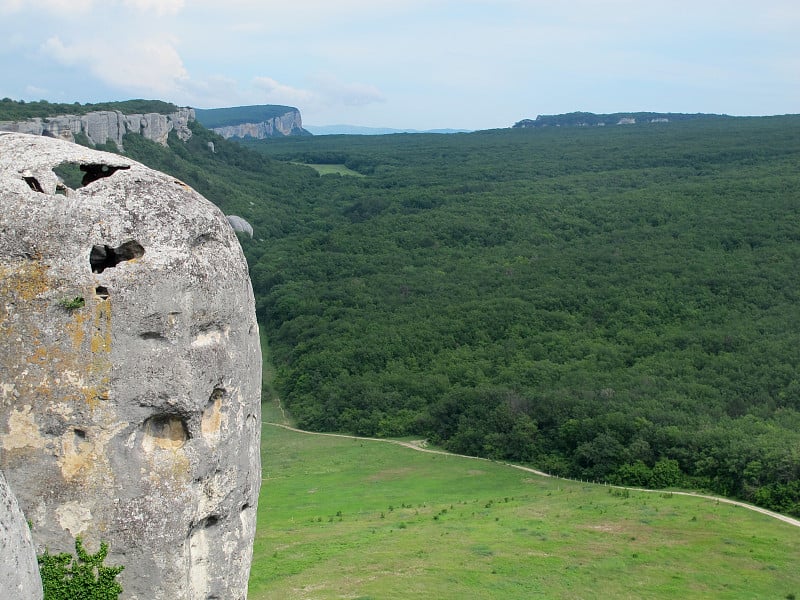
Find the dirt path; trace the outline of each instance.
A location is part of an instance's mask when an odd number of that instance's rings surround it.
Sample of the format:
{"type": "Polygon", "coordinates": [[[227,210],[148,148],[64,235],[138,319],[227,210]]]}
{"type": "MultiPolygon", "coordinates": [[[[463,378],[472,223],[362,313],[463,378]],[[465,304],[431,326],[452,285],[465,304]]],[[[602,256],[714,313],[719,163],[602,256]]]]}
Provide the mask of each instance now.
{"type": "MultiPolygon", "coordinates": [[[[422,452],[464,458],[481,461],[492,462],[544,477],[552,478],[556,476],[528,467],[505,462],[493,461],[489,459],[452,453],[444,451],[427,448],[425,440],[405,441],[355,436],[342,434],[314,432],[298,429],[284,424],[268,422],[262,424],[279,427],[302,434],[343,438],[348,439],[387,443],[401,446],[422,452]]],[[[609,486],[619,489],[648,493],[666,493],[677,495],[695,497],[740,507],[771,517],[796,527],[800,527],[800,520],[753,505],[735,500],[692,492],[665,490],[657,490],[619,486],[609,486]]]]}

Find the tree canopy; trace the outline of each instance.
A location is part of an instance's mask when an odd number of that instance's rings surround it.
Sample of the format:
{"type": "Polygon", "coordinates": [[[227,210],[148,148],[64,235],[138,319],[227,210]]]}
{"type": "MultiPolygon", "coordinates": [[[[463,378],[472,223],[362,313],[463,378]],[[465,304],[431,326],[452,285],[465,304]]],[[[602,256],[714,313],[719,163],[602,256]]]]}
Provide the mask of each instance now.
{"type": "Polygon", "coordinates": [[[513,129],[450,135],[334,136],[280,139],[235,145],[195,126],[195,136],[185,144],[172,140],[168,149],[126,140],[126,151],[189,182],[229,213],[240,215],[254,226],[254,239],[243,238],[278,393],[303,427],[382,436],[417,435],[457,452],[528,462],[557,474],[636,485],[688,485],[744,498],[787,513],[800,514],[800,311],[800,173],[799,117],[702,119],[654,127],[513,129]],[[343,164],[367,177],[325,176],[289,162],[343,164]]]}

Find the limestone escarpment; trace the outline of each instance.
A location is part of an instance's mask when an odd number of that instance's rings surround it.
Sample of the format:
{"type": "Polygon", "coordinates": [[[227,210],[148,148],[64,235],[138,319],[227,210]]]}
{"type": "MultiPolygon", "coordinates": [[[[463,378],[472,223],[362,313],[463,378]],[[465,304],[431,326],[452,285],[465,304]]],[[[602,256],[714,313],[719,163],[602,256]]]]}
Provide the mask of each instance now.
{"type": "Polygon", "coordinates": [[[299,113],[288,113],[282,116],[273,118],[266,121],[255,123],[245,123],[234,125],[213,128],[214,131],[225,138],[246,138],[263,139],[271,137],[281,137],[295,134],[302,130],[302,126],[299,113]]]}
{"type": "Polygon", "coordinates": [[[223,108],[215,109],[199,109],[195,111],[197,119],[204,126],[225,138],[244,138],[262,139],[276,137],[303,135],[311,135],[303,128],[301,113],[297,108],[285,106],[271,105],[259,105],[255,106],[223,108]]]}
{"type": "Polygon", "coordinates": [[[92,552],[102,539],[111,545],[107,563],[126,566],[119,578],[126,598],[140,600],[212,598],[240,599],[246,596],[260,479],[260,352],[253,297],[245,260],[236,236],[222,212],[183,183],[129,159],[42,136],[0,132],[0,336],[4,351],[0,359],[0,466],[31,525],[38,551],[73,552],[75,536],[81,535],[92,552]],[[63,163],[84,169],[84,186],[73,190],[60,183],[53,169],[63,163]]]}
{"type": "Polygon", "coordinates": [[[127,133],[135,133],[163,145],[167,144],[168,135],[173,129],[182,141],[190,139],[192,133],[187,124],[195,118],[194,110],[190,108],[183,108],[172,114],[151,113],[126,115],[118,111],[97,111],[82,115],[63,115],[45,118],[34,118],[21,121],[8,121],[0,122],[0,131],[11,131],[51,137],[74,141],[76,135],[85,135],[92,144],[104,144],[111,141],[121,148],[123,136],[127,133]]]}

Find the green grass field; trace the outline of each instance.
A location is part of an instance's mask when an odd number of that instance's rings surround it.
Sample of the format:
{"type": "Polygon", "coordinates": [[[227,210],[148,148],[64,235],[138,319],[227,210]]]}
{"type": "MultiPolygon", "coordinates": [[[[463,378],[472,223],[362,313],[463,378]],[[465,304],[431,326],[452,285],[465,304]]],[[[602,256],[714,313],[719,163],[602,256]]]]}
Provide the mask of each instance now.
{"type": "MultiPolygon", "coordinates": [[[[420,598],[791,598],[800,593],[800,533],[797,528],[738,507],[697,498],[629,491],[536,476],[489,461],[422,453],[390,443],[303,434],[265,424],[263,431],[263,482],[249,594],[250,599],[335,598],[367,599],[420,598]]],[[[265,420],[282,421],[280,412],[265,404],[265,420]]]]}
{"type": "Polygon", "coordinates": [[[348,168],[343,164],[322,164],[300,163],[295,163],[313,168],[321,175],[345,175],[357,177],[364,177],[364,175],[348,168]]]}

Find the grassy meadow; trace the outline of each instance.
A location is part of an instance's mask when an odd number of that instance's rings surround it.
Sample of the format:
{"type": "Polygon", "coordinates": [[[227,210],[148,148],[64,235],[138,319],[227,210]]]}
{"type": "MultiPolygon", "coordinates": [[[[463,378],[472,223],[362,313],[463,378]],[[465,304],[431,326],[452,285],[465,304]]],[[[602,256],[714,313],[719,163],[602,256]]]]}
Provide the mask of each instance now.
{"type": "Polygon", "coordinates": [[[345,175],[357,177],[365,177],[364,175],[353,170],[342,164],[327,164],[305,163],[296,163],[311,167],[321,175],[345,175]]]}
{"type": "MultiPolygon", "coordinates": [[[[703,499],[633,491],[540,477],[489,461],[424,453],[385,442],[303,434],[264,424],[262,445],[263,481],[249,595],[250,599],[350,598],[354,599],[431,598],[791,598],[800,593],[800,537],[796,528],[742,508],[703,499]]],[[[265,404],[264,421],[286,422],[274,405],[265,404]]]]}

